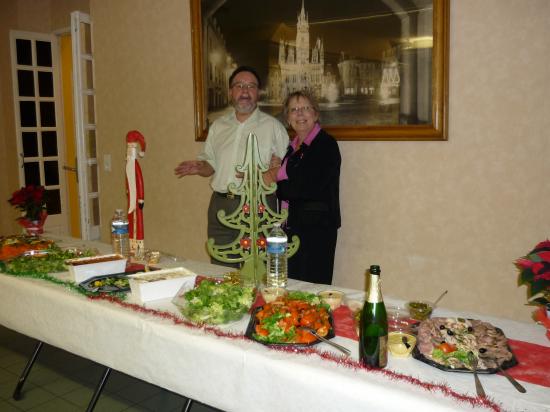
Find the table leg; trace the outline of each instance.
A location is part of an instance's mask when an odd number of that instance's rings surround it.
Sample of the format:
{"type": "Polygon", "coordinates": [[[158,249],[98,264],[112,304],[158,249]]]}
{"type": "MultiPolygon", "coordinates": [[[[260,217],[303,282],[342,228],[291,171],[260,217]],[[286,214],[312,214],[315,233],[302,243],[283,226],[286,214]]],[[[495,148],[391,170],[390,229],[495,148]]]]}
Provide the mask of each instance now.
{"type": "Polygon", "coordinates": [[[41,350],[43,345],[43,341],[38,341],[38,342],[18,381],[18,382],[12,396],[14,400],[21,400],[21,391],[24,384],[32,367],[38,356],[41,350]]]}
{"type": "Polygon", "coordinates": [[[182,412],[190,412],[191,407],[193,403],[193,400],[191,398],[187,398],[187,400],[183,407],[182,412]]]}
{"type": "Polygon", "coordinates": [[[86,412],[91,412],[93,411],[98,400],[105,385],[112,370],[111,368],[107,367],[106,367],[102,376],[88,405],[86,412]]]}

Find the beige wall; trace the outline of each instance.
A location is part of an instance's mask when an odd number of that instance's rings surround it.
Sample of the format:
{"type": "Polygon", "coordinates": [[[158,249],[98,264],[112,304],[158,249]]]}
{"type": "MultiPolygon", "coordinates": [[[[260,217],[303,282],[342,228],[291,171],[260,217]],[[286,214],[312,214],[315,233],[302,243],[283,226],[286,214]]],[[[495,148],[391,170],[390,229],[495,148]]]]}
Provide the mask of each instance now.
{"type": "MultiPolygon", "coordinates": [[[[546,0],[454,0],[451,7],[449,142],[339,142],[343,158],[341,191],[343,222],[339,235],[334,284],[362,289],[365,268],[374,262],[382,265],[384,294],[397,297],[432,299],[445,289],[450,291],[444,302],[448,307],[528,321],[531,309],[524,306],[526,289],[517,287],[517,273],[512,262],[550,234],[550,174],[550,124],[548,68],[550,49],[550,3],[546,0]]],[[[206,206],[210,192],[206,178],[193,177],[177,180],[172,170],[180,160],[194,157],[202,146],[193,139],[193,113],[191,51],[188,2],[180,0],[91,0],[90,7],[95,32],[98,126],[103,240],[108,237],[108,221],[114,208],[124,206],[124,165],[126,131],[137,128],[147,137],[147,156],[140,161],[145,177],[145,225],[147,246],[205,261],[206,206]],[[113,172],[103,171],[103,154],[112,155],[113,172]]]]}

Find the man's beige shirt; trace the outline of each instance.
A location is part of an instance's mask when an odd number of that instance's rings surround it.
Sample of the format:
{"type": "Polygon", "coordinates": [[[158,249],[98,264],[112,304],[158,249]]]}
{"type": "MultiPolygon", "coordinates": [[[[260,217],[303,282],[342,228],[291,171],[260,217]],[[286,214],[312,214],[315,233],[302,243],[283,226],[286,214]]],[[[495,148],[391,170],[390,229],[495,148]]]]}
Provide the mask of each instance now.
{"type": "Polygon", "coordinates": [[[210,128],[203,150],[199,155],[197,159],[207,161],[213,168],[215,172],[211,181],[211,186],[214,191],[224,193],[228,192],[228,184],[233,183],[239,185],[242,179],[236,177],[236,166],[243,164],[246,153],[247,138],[250,133],[254,133],[257,137],[260,159],[264,166],[268,166],[273,154],[282,159],[285,155],[289,140],[286,129],[278,120],[256,108],[249,118],[243,123],[239,122],[234,111],[214,121],[210,128]]]}

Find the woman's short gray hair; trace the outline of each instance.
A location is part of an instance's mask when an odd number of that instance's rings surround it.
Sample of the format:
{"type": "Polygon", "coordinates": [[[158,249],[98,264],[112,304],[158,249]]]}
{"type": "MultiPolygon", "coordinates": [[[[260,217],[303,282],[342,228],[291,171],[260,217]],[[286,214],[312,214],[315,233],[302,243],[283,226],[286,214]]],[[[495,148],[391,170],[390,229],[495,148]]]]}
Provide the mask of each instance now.
{"type": "Polygon", "coordinates": [[[319,117],[318,121],[320,121],[320,108],[316,98],[310,91],[304,89],[295,91],[288,95],[284,101],[283,106],[283,113],[285,121],[287,121],[289,113],[290,108],[288,103],[294,98],[298,99],[301,98],[307,99],[310,103],[311,107],[312,107],[319,117]]]}

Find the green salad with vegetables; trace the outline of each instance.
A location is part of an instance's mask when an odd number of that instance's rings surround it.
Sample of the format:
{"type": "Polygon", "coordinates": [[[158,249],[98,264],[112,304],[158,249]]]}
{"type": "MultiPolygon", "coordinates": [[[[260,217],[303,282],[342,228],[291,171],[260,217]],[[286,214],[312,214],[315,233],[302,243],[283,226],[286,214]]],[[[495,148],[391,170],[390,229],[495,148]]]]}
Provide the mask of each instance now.
{"type": "Polygon", "coordinates": [[[249,287],[244,287],[227,283],[218,283],[208,280],[203,280],[198,286],[184,294],[185,304],[181,311],[189,320],[199,323],[218,324],[222,324],[238,320],[250,309],[255,297],[255,292],[253,288],[249,287]]]}
{"type": "Polygon", "coordinates": [[[46,249],[40,250],[38,254],[34,256],[21,256],[2,263],[3,267],[2,270],[7,273],[16,275],[21,274],[45,274],[66,271],[65,260],[80,257],[92,256],[95,254],[91,251],[76,252],[67,250],[63,250],[54,244],[52,244],[46,249]]]}

